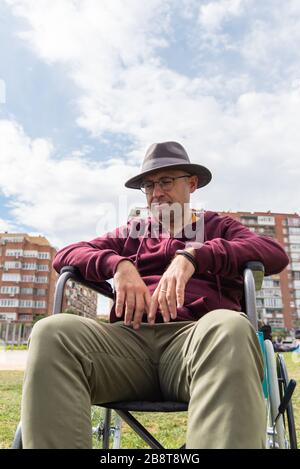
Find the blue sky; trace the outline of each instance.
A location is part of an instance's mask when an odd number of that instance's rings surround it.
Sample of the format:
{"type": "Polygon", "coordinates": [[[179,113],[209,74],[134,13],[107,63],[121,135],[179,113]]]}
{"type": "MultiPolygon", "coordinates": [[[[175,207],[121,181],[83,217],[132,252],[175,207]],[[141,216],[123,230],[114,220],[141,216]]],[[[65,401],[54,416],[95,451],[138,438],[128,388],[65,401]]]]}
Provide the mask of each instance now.
{"type": "Polygon", "coordinates": [[[28,231],[45,235],[57,247],[83,239],[92,239],[114,225],[124,223],[131,205],[145,205],[142,194],[124,189],[124,181],[137,173],[147,147],[155,141],[175,140],[184,144],[192,161],[206,165],[213,173],[212,183],[192,196],[194,206],[213,210],[299,212],[300,138],[300,6],[299,0],[204,0],[147,0],[113,0],[0,0],[0,79],[5,86],[5,99],[0,99],[0,230],[28,231]]]}

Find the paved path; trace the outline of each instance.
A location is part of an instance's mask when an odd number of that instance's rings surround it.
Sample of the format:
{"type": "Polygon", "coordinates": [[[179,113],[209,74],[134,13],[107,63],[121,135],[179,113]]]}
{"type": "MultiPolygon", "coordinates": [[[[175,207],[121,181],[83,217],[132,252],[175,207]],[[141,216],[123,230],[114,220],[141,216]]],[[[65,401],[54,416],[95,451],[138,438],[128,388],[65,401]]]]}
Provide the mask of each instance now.
{"type": "Polygon", "coordinates": [[[27,350],[0,350],[0,370],[24,370],[26,365],[27,358],[28,352],[27,350]]]}

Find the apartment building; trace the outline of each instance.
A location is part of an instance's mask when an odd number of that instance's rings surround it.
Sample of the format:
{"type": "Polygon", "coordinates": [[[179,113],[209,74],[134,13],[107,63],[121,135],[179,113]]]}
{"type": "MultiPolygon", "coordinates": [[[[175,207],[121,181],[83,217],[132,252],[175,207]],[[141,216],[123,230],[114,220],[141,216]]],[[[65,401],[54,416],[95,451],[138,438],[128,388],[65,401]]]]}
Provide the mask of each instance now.
{"type": "Polygon", "coordinates": [[[4,320],[21,321],[32,321],[34,316],[45,315],[50,313],[52,309],[56,275],[52,268],[52,263],[56,250],[50,244],[46,238],[42,236],[30,236],[24,233],[0,233],[0,319],[4,320]]]}
{"type": "Polygon", "coordinates": [[[277,240],[285,249],[290,259],[290,263],[284,271],[279,274],[265,277],[261,291],[257,293],[257,297],[258,313],[260,318],[271,325],[274,329],[279,328],[284,328],[291,329],[297,327],[300,317],[300,216],[296,213],[292,214],[288,213],[273,213],[269,212],[218,212],[222,215],[228,215],[238,220],[252,231],[262,236],[269,236],[277,240]]]}
{"type": "MultiPolygon", "coordinates": [[[[52,313],[55,285],[58,277],[52,266],[56,250],[44,236],[31,236],[25,233],[0,233],[0,320],[32,322],[36,316],[46,316],[52,313]]],[[[97,294],[86,288],[75,284],[73,289],[69,282],[66,288],[63,306],[63,310],[68,309],[74,310],[78,314],[89,317],[95,317],[97,313],[97,294]]]]}
{"type": "Polygon", "coordinates": [[[82,285],[71,280],[69,280],[66,287],[65,292],[63,303],[63,311],[70,310],[79,315],[93,319],[95,319],[97,314],[97,293],[90,289],[82,285]]]}

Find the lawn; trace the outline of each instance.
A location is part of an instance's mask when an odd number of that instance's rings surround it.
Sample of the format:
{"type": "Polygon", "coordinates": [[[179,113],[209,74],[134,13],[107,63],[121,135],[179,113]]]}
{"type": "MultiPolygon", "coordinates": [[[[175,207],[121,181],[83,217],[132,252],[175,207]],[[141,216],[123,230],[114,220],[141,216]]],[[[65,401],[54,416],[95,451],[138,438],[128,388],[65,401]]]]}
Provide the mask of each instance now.
{"type": "MultiPolygon", "coordinates": [[[[0,371],[0,448],[2,449],[10,447],[13,438],[14,432],[20,417],[20,406],[23,372],[19,371],[0,371]]],[[[182,413],[174,414],[133,414],[139,417],[142,423],[147,425],[147,427],[162,443],[166,448],[179,447],[184,443],[184,431],[186,424],[186,414],[182,413]]],[[[289,376],[294,378],[299,382],[294,394],[293,401],[297,431],[298,445],[300,442],[300,358],[298,353],[298,361],[296,362],[291,353],[285,353],[284,357],[288,368],[289,376]]],[[[127,448],[141,448],[148,447],[143,442],[127,425],[123,423],[122,430],[122,447],[127,448]]]]}

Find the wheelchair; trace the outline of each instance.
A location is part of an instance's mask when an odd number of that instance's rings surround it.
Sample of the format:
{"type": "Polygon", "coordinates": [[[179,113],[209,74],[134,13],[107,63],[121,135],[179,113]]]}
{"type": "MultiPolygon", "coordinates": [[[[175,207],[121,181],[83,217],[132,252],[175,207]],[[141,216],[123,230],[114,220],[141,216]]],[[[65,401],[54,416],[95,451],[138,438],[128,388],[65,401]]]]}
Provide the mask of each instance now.
{"type": "MultiPolygon", "coordinates": [[[[258,326],[255,291],[261,290],[264,275],[264,266],[259,262],[247,262],[243,271],[244,287],[243,308],[256,331],[262,350],[264,361],[264,380],[262,386],[266,407],[266,449],[297,449],[297,441],[292,401],[291,399],[296,383],[293,379],[289,380],[283,354],[275,354],[271,340],[264,340],[263,333],[258,330],[258,326]]],[[[187,412],[189,403],[183,402],[168,402],[132,401],[130,402],[114,402],[102,404],[98,406],[92,405],[93,439],[104,449],[112,448],[116,449],[121,447],[121,420],[125,421],[147,444],[152,449],[165,449],[162,445],[132,414],[132,412],[187,412]],[[99,422],[95,423],[95,417],[99,412],[101,407],[99,422]]],[[[92,289],[98,293],[114,300],[114,291],[109,282],[94,283],[84,280],[74,266],[66,266],[61,269],[59,278],[57,282],[54,299],[53,314],[61,313],[65,283],[70,279],[92,289]]],[[[22,449],[22,432],[20,421],[15,434],[12,449],[22,449]]],[[[184,445],[179,449],[185,449],[184,445]]]]}

